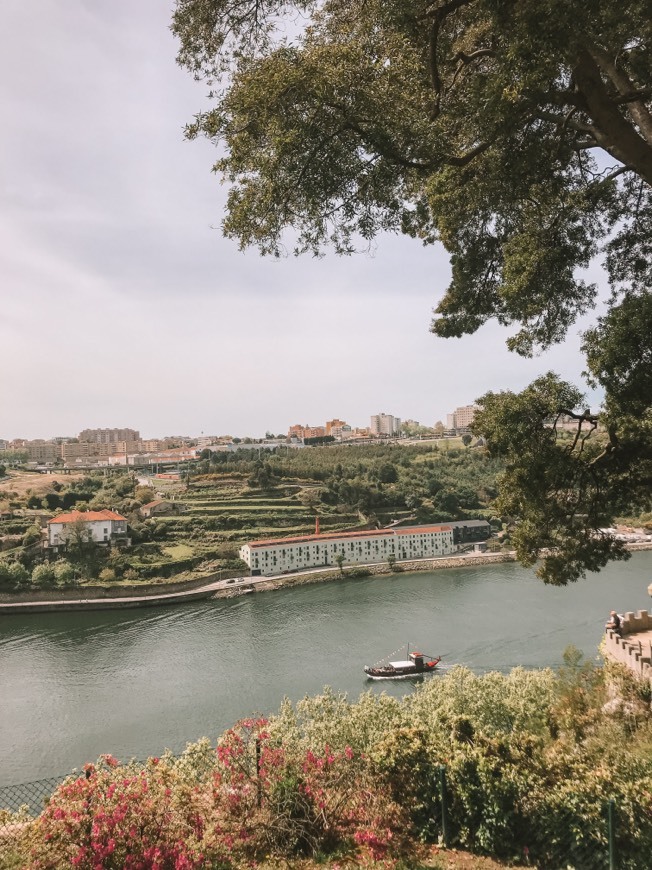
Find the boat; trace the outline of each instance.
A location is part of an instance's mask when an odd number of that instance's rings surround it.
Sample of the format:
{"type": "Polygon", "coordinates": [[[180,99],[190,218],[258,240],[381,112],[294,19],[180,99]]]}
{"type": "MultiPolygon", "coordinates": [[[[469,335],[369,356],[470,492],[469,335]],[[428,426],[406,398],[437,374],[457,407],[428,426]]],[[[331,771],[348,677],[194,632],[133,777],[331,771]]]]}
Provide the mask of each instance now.
{"type": "Polygon", "coordinates": [[[404,679],[423,676],[434,673],[441,660],[442,656],[434,657],[428,656],[418,651],[408,652],[408,657],[404,660],[390,661],[385,664],[379,663],[373,666],[364,666],[364,670],[368,678],[375,680],[404,679]]]}

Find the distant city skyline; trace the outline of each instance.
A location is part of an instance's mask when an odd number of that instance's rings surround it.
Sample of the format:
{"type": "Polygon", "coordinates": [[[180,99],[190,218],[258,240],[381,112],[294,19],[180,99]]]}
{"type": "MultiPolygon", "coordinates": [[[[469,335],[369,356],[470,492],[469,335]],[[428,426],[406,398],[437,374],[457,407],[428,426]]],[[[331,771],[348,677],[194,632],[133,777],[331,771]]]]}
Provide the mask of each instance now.
{"type": "MultiPolygon", "coordinates": [[[[222,437],[226,436],[263,438],[268,432],[285,437],[296,424],[290,423],[284,427],[276,428],[265,426],[260,431],[242,432],[229,431],[219,432],[184,432],[180,430],[172,434],[165,432],[143,432],[137,427],[115,427],[108,425],[100,427],[86,427],[80,428],[74,433],[60,433],[56,435],[38,434],[31,436],[18,433],[0,431],[0,442],[22,439],[51,441],[65,438],[74,439],[100,441],[99,437],[85,438],[86,433],[103,430],[108,431],[114,430],[123,433],[131,432],[134,438],[152,439],[157,438],[182,438],[222,437]]],[[[318,420],[308,420],[305,425],[328,428],[328,424],[332,422],[347,423],[354,428],[369,428],[370,415],[359,414],[360,420],[344,421],[337,418],[329,421],[326,417],[318,420]]],[[[418,421],[420,425],[431,428],[438,422],[444,422],[446,418],[446,413],[430,420],[418,421]]],[[[406,418],[405,423],[416,423],[410,418],[406,418]]],[[[400,421],[399,415],[389,415],[400,421]]],[[[295,419],[302,419],[300,415],[295,415],[295,419]]],[[[119,440],[117,438],[103,440],[119,440]]]]}
{"type": "MultiPolygon", "coordinates": [[[[432,310],[445,291],[451,271],[442,246],[425,247],[406,237],[382,236],[369,252],[353,257],[262,259],[254,250],[242,253],[219,233],[227,190],[210,171],[219,152],[205,141],[185,143],[182,128],[207,104],[205,87],[175,65],[176,45],[169,30],[171,10],[156,0],[91,4],[82,0],[25,0],[8,4],[0,37],[0,95],[4,109],[0,136],[0,284],[0,438],[41,438],[122,424],[136,427],[146,438],[176,432],[262,436],[265,430],[281,432],[300,419],[314,426],[337,415],[353,425],[365,425],[378,408],[431,425],[458,405],[471,404],[487,390],[522,389],[535,377],[551,369],[581,385],[580,324],[567,341],[539,359],[521,360],[504,347],[510,331],[491,323],[469,338],[445,341],[428,333],[432,310]]],[[[588,269],[587,280],[601,280],[597,270],[588,269]]]]}

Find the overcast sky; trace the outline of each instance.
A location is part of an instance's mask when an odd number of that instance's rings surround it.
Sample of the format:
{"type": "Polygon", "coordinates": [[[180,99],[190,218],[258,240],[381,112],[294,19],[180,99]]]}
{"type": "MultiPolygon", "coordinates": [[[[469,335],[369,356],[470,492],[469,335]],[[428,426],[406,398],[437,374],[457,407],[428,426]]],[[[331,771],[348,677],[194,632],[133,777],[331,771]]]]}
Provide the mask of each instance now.
{"type": "Polygon", "coordinates": [[[87,427],[134,427],[147,437],[169,434],[264,434],[265,430],[284,432],[293,423],[319,424],[335,416],[357,425],[368,425],[370,415],[382,411],[430,425],[488,390],[521,389],[536,375],[552,368],[576,382],[582,367],[577,334],[543,358],[526,362],[505,350],[506,331],[492,324],[465,339],[444,341],[429,333],[430,314],[449,282],[448,260],[442,248],[424,248],[411,239],[380,237],[373,255],[269,260],[252,251],[243,254],[220,234],[225,190],[210,170],[216,154],[209,142],[184,142],[183,127],[205,104],[206,87],[175,65],[176,44],[169,30],[172,3],[161,0],[4,0],[0,59],[0,438],[72,435],[87,427]]]}

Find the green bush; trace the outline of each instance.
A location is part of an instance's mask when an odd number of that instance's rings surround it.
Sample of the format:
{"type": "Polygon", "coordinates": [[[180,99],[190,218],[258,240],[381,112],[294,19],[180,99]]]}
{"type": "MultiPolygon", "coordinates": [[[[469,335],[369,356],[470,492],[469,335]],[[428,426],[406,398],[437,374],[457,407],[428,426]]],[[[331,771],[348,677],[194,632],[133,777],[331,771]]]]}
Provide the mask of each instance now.
{"type": "Polygon", "coordinates": [[[370,569],[362,567],[357,567],[346,571],[346,576],[355,579],[359,579],[371,576],[372,572],[370,569]]]}
{"type": "Polygon", "coordinates": [[[0,561],[0,588],[8,588],[12,589],[17,588],[25,584],[29,578],[29,572],[25,569],[23,565],[18,562],[12,562],[0,561]]]}
{"type": "Polygon", "coordinates": [[[54,562],[53,569],[55,582],[60,586],[67,586],[73,584],[75,580],[75,571],[71,563],[65,560],[61,559],[54,562]]]}
{"type": "Polygon", "coordinates": [[[103,583],[111,583],[115,582],[116,578],[116,574],[114,569],[108,567],[101,570],[99,574],[99,580],[103,583]]]}
{"type": "Polygon", "coordinates": [[[46,562],[38,565],[33,569],[31,579],[32,584],[43,588],[55,585],[56,579],[55,572],[53,566],[46,562]]]}
{"type": "Polygon", "coordinates": [[[39,525],[35,524],[28,528],[23,537],[22,542],[23,546],[31,546],[37,543],[41,540],[41,529],[39,525]]]}
{"type": "Polygon", "coordinates": [[[638,718],[605,714],[604,671],[583,664],[571,650],[560,673],[515,669],[508,675],[494,673],[478,676],[458,666],[441,679],[433,678],[404,699],[365,692],[355,704],[329,690],[295,704],[285,701],[276,717],[240,723],[220,738],[216,753],[207,740],[188,748],[181,758],[166,757],[123,768],[107,758],[58,791],[34,827],[24,829],[30,860],[21,866],[66,866],[72,854],[78,862],[112,842],[112,866],[125,866],[126,855],[135,855],[143,844],[130,833],[146,820],[143,830],[167,851],[170,867],[181,852],[199,868],[208,853],[213,866],[245,867],[262,860],[283,861],[310,854],[332,864],[344,854],[352,861],[390,867],[417,839],[436,840],[441,836],[440,769],[445,764],[451,844],[514,862],[545,868],[607,866],[608,860],[605,808],[613,797],[618,818],[617,849],[620,870],[648,867],[652,843],[652,721],[630,680],[615,680],[625,705],[638,704],[638,718]]]}

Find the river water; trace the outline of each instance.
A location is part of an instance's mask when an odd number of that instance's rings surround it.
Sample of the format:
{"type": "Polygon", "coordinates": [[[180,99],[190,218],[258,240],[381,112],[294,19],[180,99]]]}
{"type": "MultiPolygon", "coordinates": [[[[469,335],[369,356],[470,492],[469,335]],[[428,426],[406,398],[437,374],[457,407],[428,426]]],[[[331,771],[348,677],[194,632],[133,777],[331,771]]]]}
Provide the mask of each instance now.
{"type": "Polygon", "coordinates": [[[242,716],[276,711],[284,695],[294,700],[330,685],[354,698],[367,689],[401,694],[414,689],[408,683],[367,683],[362,669],[409,641],[430,655],[444,654],[446,664],[464,663],[476,670],[507,670],[513,666],[539,667],[560,665],[564,648],[572,642],[593,659],[610,609],[635,610],[649,607],[647,587],[652,579],[652,552],[643,552],[567,588],[545,587],[532,573],[512,563],[332,582],[225,600],[142,610],[0,616],[0,786],[64,774],[107,751],[122,759],[182,750],[186,742],[207,735],[212,739],[242,716]]]}

